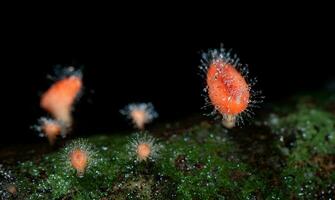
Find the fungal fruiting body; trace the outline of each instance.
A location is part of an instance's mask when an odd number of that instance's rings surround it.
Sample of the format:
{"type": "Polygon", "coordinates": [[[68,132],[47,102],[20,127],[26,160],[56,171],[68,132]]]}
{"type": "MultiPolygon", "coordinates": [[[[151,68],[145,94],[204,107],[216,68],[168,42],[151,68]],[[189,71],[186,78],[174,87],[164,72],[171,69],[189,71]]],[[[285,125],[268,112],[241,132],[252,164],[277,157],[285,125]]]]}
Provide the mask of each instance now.
{"type": "Polygon", "coordinates": [[[242,120],[242,114],[250,115],[250,109],[248,108],[254,107],[254,103],[258,103],[260,101],[255,101],[255,96],[260,92],[254,92],[251,87],[256,82],[248,83],[248,68],[239,64],[239,60],[235,54],[232,58],[230,55],[230,51],[227,52],[223,47],[219,50],[211,50],[208,52],[203,54],[202,64],[201,68],[205,73],[206,85],[207,83],[206,89],[209,101],[214,107],[216,111],[222,115],[222,121],[224,126],[228,128],[234,127],[236,123],[242,120]]]}
{"type": "Polygon", "coordinates": [[[7,191],[14,196],[16,195],[17,191],[17,189],[15,185],[11,184],[7,186],[7,191]]]}
{"type": "Polygon", "coordinates": [[[244,78],[236,69],[232,64],[226,63],[222,60],[215,60],[208,69],[207,76],[208,94],[212,104],[216,106],[219,112],[223,114],[225,126],[230,127],[234,127],[236,117],[241,113],[248,107],[250,94],[249,91],[249,87],[244,78]]]}
{"type": "Polygon", "coordinates": [[[122,114],[128,117],[127,118],[131,119],[135,127],[141,130],[142,130],[145,128],[145,124],[152,122],[154,119],[158,117],[158,113],[155,110],[152,103],[133,103],[128,105],[124,108],[125,109],[120,110],[121,114],[122,114]]]}
{"type": "Polygon", "coordinates": [[[61,123],[59,121],[43,117],[39,119],[39,125],[35,126],[35,128],[40,134],[40,136],[45,137],[47,137],[50,144],[53,145],[58,136],[62,135],[63,137],[65,134],[65,129],[61,123]]]}
{"type": "MultiPolygon", "coordinates": [[[[76,98],[80,92],[82,87],[82,80],[81,73],[77,71],[75,73],[69,74],[57,81],[42,95],[40,104],[42,108],[49,112],[54,118],[63,123],[67,126],[71,126],[72,122],[72,115],[71,117],[72,106],[76,98]]],[[[69,68],[72,69],[74,68],[69,68]]]]}
{"type": "Polygon", "coordinates": [[[141,143],[143,144],[139,144],[137,147],[137,148],[136,152],[139,159],[139,160],[143,160],[146,161],[151,153],[151,147],[150,145],[146,143],[141,143]]]}
{"type": "Polygon", "coordinates": [[[74,168],[76,169],[78,174],[84,174],[84,172],[87,166],[88,156],[87,152],[81,149],[74,149],[70,154],[70,160],[73,167],[74,168]]]}
{"type": "Polygon", "coordinates": [[[17,196],[17,187],[15,183],[15,179],[11,171],[7,170],[6,171],[0,163],[0,199],[10,199],[17,196]]]}
{"type": "Polygon", "coordinates": [[[75,141],[74,141],[65,148],[65,157],[67,164],[68,162],[67,166],[72,169],[75,169],[77,173],[77,176],[82,177],[89,168],[96,164],[95,156],[95,152],[91,149],[93,148],[84,140],[80,139],[75,141]]]}
{"type": "Polygon", "coordinates": [[[157,141],[156,139],[151,136],[146,134],[147,133],[137,133],[131,140],[129,145],[128,146],[128,150],[132,157],[136,156],[136,160],[140,162],[149,160],[154,161],[158,156],[159,151],[162,147],[157,141]]]}

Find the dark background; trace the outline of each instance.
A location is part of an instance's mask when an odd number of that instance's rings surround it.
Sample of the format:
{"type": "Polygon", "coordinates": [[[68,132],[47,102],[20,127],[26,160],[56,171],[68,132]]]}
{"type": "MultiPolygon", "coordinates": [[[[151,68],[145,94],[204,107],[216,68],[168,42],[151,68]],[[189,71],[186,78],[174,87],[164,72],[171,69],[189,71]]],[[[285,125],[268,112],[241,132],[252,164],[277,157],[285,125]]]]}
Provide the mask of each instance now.
{"type": "Polygon", "coordinates": [[[222,42],[226,48],[231,48],[240,56],[242,63],[248,64],[251,76],[259,79],[257,86],[263,91],[267,102],[278,101],[298,92],[308,92],[321,89],[334,79],[334,36],[332,14],[326,10],[313,8],[309,10],[299,7],[276,11],[276,7],[271,9],[252,10],[246,13],[238,9],[231,13],[205,13],[199,12],[192,15],[181,12],[177,15],[172,11],[168,11],[166,16],[159,16],[159,10],[152,13],[118,14],[93,18],[96,14],[88,13],[88,17],[83,17],[87,12],[71,14],[71,10],[65,13],[50,12],[54,19],[44,19],[44,14],[33,17],[22,16],[16,21],[8,21],[3,30],[1,58],[2,62],[1,75],[2,123],[0,144],[28,143],[42,140],[29,127],[36,124],[38,118],[47,114],[39,108],[39,97],[52,83],[46,76],[53,73],[53,66],[60,64],[65,66],[72,65],[83,68],[85,86],[82,97],[75,107],[75,134],[82,135],[101,133],[110,133],[131,128],[129,124],[119,113],[119,109],[130,102],[153,102],[160,115],[159,122],[173,121],[187,117],[196,113],[201,114],[204,101],[202,97],[203,80],[198,76],[201,53],[209,48],[218,48],[222,42]],[[62,21],[56,18],[62,15],[62,21]]]}

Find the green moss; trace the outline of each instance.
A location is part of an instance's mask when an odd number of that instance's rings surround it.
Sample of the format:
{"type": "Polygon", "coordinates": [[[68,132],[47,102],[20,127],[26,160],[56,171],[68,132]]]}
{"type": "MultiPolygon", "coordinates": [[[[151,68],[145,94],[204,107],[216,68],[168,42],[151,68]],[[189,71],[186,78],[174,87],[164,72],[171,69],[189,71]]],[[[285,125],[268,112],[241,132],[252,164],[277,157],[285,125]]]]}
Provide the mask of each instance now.
{"type": "Polygon", "coordinates": [[[278,137],[278,141],[277,145],[286,157],[286,161],[285,166],[282,170],[281,175],[283,182],[286,186],[286,190],[290,196],[298,197],[300,199],[316,199],[323,195],[321,191],[330,191],[327,187],[334,182],[335,170],[335,119],[334,115],[326,110],[328,105],[324,102],[330,102],[323,99],[319,104],[314,102],[312,97],[305,97],[299,99],[296,104],[288,114],[281,117],[276,117],[275,123],[270,123],[271,127],[278,137]]]}
{"type": "Polygon", "coordinates": [[[171,134],[152,133],[163,148],[159,149],[158,156],[145,162],[141,162],[134,157],[135,152],[127,147],[134,136],[130,134],[120,135],[103,135],[87,138],[87,142],[93,146],[94,156],[94,165],[87,170],[83,177],[78,177],[76,172],[66,161],[67,156],[66,149],[62,148],[50,154],[35,158],[30,161],[20,162],[13,169],[16,175],[16,179],[19,199],[190,199],[319,199],[333,197],[335,192],[335,119],[332,108],[333,101],[325,95],[319,95],[323,98],[301,97],[292,99],[288,105],[273,106],[272,112],[263,114],[264,119],[257,119],[254,125],[229,130],[225,129],[218,123],[199,122],[188,128],[181,127],[171,134]]]}
{"type": "Polygon", "coordinates": [[[63,156],[68,154],[64,150],[44,156],[42,159],[20,163],[17,168],[19,183],[23,195],[28,199],[100,199],[104,198],[112,199],[209,199],[250,198],[261,192],[262,182],[249,165],[238,160],[234,152],[235,146],[233,142],[229,140],[226,131],[219,126],[211,126],[205,123],[201,126],[195,126],[181,134],[175,135],[159,142],[165,147],[160,150],[158,159],[145,162],[139,162],[130,155],[126,147],[132,136],[95,136],[86,140],[97,147],[93,149],[100,160],[93,161],[99,163],[85,173],[84,177],[78,177],[75,170],[70,168],[63,156]]]}

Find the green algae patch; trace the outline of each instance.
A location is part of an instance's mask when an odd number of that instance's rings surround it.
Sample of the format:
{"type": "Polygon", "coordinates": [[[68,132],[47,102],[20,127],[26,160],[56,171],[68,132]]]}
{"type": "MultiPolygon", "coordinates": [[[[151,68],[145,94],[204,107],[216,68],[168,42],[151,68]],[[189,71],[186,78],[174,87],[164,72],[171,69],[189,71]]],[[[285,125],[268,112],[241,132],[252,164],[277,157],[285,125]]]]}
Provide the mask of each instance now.
{"type": "Polygon", "coordinates": [[[144,160],[136,159],[136,148],[129,148],[129,144],[137,137],[135,133],[113,135],[100,135],[87,138],[85,142],[91,146],[92,155],[91,164],[82,176],[78,176],[77,171],[68,164],[67,150],[68,146],[61,147],[51,153],[47,153],[33,157],[27,161],[19,162],[15,165],[1,166],[0,170],[1,186],[1,194],[8,199],[126,199],[279,199],[327,199],[335,196],[335,132],[334,101],[326,95],[316,95],[314,96],[302,96],[291,99],[289,104],[279,105],[273,105],[270,112],[264,113],[251,125],[230,130],[225,129],[219,122],[212,122],[195,120],[192,126],[185,127],[181,121],[176,125],[176,129],[168,130],[164,128],[146,134],[153,136],[157,145],[156,154],[152,159],[144,160]],[[13,195],[5,189],[9,186],[15,186],[17,192],[13,195]]]}
{"type": "Polygon", "coordinates": [[[278,137],[277,146],[285,156],[285,166],[282,170],[281,177],[286,187],[286,191],[291,198],[296,197],[300,199],[315,199],[333,197],[335,192],[335,140],[335,119],[334,115],[326,109],[329,105],[324,100],[322,104],[315,104],[312,97],[305,97],[300,99],[291,112],[286,115],[280,117],[276,116],[272,116],[272,120],[276,123],[269,123],[273,131],[278,137]]]}
{"type": "Polygon", "coordinates": [[[162,146],[156,159],[143,162],[139,162],[130,155],[135,152],[129,152],[126,147],[133,135],[123,136],[99,136],[87,138],[87,142],[95,145],[96,164],[81,177],[76,175],[76,171],[65,164],[64,155],[64,150],[43,156],[38,160],[22,162],[16,167],[17,177],[17,187],[20,188],[19,198],[30,199],[184,199],[251,198],[262,193],[262,181],[250,166],[239,159],[235,151],[236,145],[229,139],[227,131],[220,126],[205,124],[192,127],[180,134],[174,134],[168,138],[161,138],[159,142],[162,146]]]}

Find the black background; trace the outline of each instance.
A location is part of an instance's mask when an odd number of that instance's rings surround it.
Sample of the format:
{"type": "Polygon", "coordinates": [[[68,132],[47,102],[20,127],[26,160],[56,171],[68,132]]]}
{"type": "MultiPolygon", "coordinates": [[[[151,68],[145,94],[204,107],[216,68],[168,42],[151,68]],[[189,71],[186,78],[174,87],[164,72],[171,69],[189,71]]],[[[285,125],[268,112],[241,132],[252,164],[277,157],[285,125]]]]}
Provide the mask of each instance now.
{"type": "Polygon", "coordinates": [[[47,114],[39,108],[39,97],[52,83],[46,76],[53,73],[53,66],[57,64],[78,66],[83,68],[85,90],[82,97],[75,107],[76,135],[80,135],[113,132],[130,129],[129,125],[119,113],[119,109],[130,102],[153,102],[159,113],[161,122],[172,121],[186,117],[196,113],[202,114],[201,108],[205,102],[201,96],[203,80],[198,76],[201,53],[209,48],[218,48],[222,42],[226,48],[231,48],[240,56],[242,63],[248,64],[251,76],[259,79],[257,87],[263,90],[267,102],[278,101],[298,92],[311,91],[323,88],[334,79],[334,36],[332,14],[323,8],[316,8],[312,6],[307,10],[299,6],[293,8],[289,6],[278,7],[272,6],[271,8],[249,9],[247,13],[233,6],[228,14],[229,7],[209,12],[196,12],[191,15],[184,12],[186,8],[180,9],[177,15],[173,10],[165,11],[163,15],[157,9],[153,12],[126,10],[110,15],[117,9],[101,12],[83,11],[75,14],[70,8],[67,12],[57,12],[47,8],[44,13],[32,17],[33,13],[22,15],[16,20],[9,17],[2,29],[3,33],[1,58],[2,62],[1,75],[2,122],[1,139],[0,144],[27,143],[42,140],[29,127],[35,124],[38,118],[47,114]]]}

